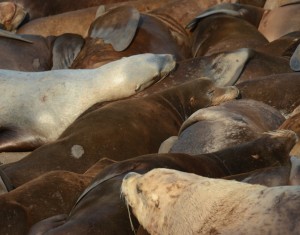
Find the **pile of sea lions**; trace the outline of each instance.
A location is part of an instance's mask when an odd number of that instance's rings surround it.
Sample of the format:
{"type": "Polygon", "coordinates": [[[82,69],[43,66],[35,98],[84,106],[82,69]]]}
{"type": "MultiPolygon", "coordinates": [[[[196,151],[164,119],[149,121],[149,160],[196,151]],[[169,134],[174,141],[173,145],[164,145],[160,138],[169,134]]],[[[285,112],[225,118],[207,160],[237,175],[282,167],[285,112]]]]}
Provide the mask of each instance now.
{"type": "Polygon", "coordinates": [[[72,1],[6,0],[0,2],[0,89],[2,101],[0,105],[0,160],[25,152],[19,159],[12,159],[0,165],[0,234],[31,235],[97,234],[101,235],[152,234],[166,235],[201,234],[299,234],[300,204],[300,96],[300,18],[300,0],[137,0],[84,0],[72,1]]]}

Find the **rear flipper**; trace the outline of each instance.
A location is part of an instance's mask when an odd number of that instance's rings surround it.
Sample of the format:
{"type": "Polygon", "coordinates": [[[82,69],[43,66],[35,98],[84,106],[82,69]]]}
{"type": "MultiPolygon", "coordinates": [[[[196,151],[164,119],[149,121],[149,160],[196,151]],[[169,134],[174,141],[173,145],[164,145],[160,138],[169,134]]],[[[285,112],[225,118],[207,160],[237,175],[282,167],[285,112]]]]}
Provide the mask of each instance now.
{"type": "Polygon", "coordinates": [[[3,126],[1,127],[0,128],[0,152],[16,152],[27,151],[31,151],[42,145],[46,143],[46,139],[36,134],[31,133],[30,131],[26,132],[25,130],[18,129],[14,127],[7,127],[3,126]]]}

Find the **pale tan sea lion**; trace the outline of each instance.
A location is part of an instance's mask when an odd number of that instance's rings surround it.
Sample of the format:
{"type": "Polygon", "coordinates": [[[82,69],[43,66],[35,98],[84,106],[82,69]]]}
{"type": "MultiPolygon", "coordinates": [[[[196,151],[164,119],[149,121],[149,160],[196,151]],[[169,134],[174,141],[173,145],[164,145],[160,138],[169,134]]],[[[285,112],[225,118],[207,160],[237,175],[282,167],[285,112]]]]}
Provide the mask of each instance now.
{"type": "Polygon", "coordinates": [[[299,210],[300,190],[298,186],[269,187],[219,179],[213,179],[174,170],[166,169],[155,169],[143,175],[135,173],[130,173],[124,177],[122,185],[122,194],[143,227],[151,234],[170,234],[174,235],[187,234],[267,234],[297,234],[300,228],[299,221],[300,214],[299,210]]]}

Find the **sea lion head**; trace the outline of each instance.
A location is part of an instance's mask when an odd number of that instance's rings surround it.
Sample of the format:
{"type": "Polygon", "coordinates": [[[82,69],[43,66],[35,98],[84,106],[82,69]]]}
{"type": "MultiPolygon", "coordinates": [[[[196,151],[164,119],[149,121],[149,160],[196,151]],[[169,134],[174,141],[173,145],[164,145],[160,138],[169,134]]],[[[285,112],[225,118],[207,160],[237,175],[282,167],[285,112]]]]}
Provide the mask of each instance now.
{"type": "Polygon", "coordinates": [[[128,173],[123,179],[121,188],[121,192],[125,199],[127,204],[130,206],[134,214],[138,215],[138,219],[142,226],[155,235],[160,233],[155,229],[162,228],[165,221],[168,216],[168,212],[165,208],[169,207],[172,202],[176,203],[176,200],[189,184],[187,184],[187,180],[176,177],[172,177],[172,171],[164,171],[165,169],[157,168],[143,175],[133,172],[128,173]],[[155,174],[158,170],[160,174],[155,174]]]}

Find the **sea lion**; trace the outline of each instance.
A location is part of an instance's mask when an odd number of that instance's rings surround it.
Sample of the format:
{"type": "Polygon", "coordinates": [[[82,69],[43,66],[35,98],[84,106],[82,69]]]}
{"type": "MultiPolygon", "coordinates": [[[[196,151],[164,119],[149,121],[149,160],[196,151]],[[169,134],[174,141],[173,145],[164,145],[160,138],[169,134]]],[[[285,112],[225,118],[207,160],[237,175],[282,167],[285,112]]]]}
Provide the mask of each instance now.
{"type": "MultiPolygon", "coordinates": [[[[160,143],[168,137],[177,133],[183,121],[190,115],[198,109],[212,105],[216,105],[222,102],[236,98],[239,93],[235,87],[218,87],[211,81],[207,79],[198,79],[147,97],[123,100],[114,102],[89,112],[79,118],[68,127],[57,140],[51,143],[40,147],[21,160],[15,163],[8,164],[2,167],[14,185],[17,186],[28,181],[45,172],[56,169],[67,170],[82,173],[101,158],[105,157],[115,160],[122,160],[149,153],[154,153],[158,150],[160,143]]],[[[139,62],[135,65],[141,67],[139,62]]]]}
{"type": "Polygon", "coordinates": [[[58,36],[65,33],[72,33],[80,35],[84,37],[88,36],[88,31],[91,24],[95,19],[106,11],[116,7],[125,5],[134,7],[140,12],[147,12],[166,4],[170,2],[172,3],[178,0],[154,0],[150,1],[146,0],[141,0],[137,1],[130,1],[107,4],[95,7],[91,7],[74,11],[71,11],[55,15],[52,15],[32,20],[21,26],[17,31],[18,34],[35,34],[40,35],[45,37],[53,35],[54,36],[58,36]]]}
{"type": "Polygon", "coordinates": [[[65,12],[77,10],[90,7],[97,6],[97,7],[104,4],[120,2],[124,2],[127,0],[79,0],[75,2],[70,0],[61,1],[57,0],[45,1],[41,2],[38,0],[4,0],[7,2],[13,2],[23,7],[26,12],[28,12],[30,21],[31,20],[46,16],[59,14],[65,12]]]}
{"type": "Polygon", "coordinates": [[[285,116],[289,115],[300,103],[300,100],[298,95],[300,87],[299,73],[286,73],[282,74],[277,74],[261,77],[254,80],[245,81],[235,85],[240,89],[241,98],[252,99],[263,102],[275,108],[281,112],[285,116]]]}
{"type": "MultiPolygon", "coordinates": [[[[272,164],[279,160],[283,163],[288,160],[288,154],[290,149],[295,142],[295,134],[290,131],[281,131],[274,135],[270,133],[261,138],[251,142],[245,145],[217,152],[213,154],[205,154],[196,156],[192,156],[184,154],[153,154],[141,156],[113,164],[107,167],[100,173],[95,178],[88,188],[82,194],[78,199],[75,205],[64,224],[59,226],[54,226],[48,230],[40,230],[40,232],[47,232],[47,234],[109,234],[132,234],[126,207],[120,197],[120,187],[122,180],[127,173],[132,171],[140,173],[144,173],[152,169],[163,167],[197,174],[212,177],[220,177],[261,167],[272,164]],[[259,154],[261,158],[253,158],[251,155],[255,153],[259,154]]],[[[47,221],[42,221],[33,226],[32,231],[36,228],[44,228],[48,229],[49,220],[47,221]]],[[[132,223],[135,230],[138,226],[136,219],[132,216],[132,223]]]]}
{"type": "Polygon", "coordinates": [[[121,59],[110,63],[97,69],[83,70],[55,70],[37,73],[31,72],[19,72],[7,70],[0,70],[1,92],[6,101],[1,104],[1,114],[0,151],[22,151],[31,150],[41,145],[54,140],[83,112],[88,108],[95,103],[119,99],[130,96],[139,91],[144,89],[171,71],[175,66],[174,56],[166,54],[157,55],[155,54],[142,54],[121,59]]]}
{"type": "Polygon", "coordinates": [[[242,99],[238,100],[228,101],[217,106],[200,109],[191,115],[182,125],[178,134],[178,138],[168,152],[175,153],[184,153],[193,155],[217,151],[229,147],[249,141],[259,137],[263,132],[275,130],[285,121],[285,119],[280,112],[266,104],[253,100],[242,99]]]}
{"type": "Polygon", "coordinates": [[[178,62],[176,68],[170,72],[170,74],[163,80],[158,83],[154,84],[147,89],[136,94],[135,97],[141,97],[156,93],[158,92],[174,86],[179,85],[185,82],[204,77],[214,81],[216,85],[221,86],[225,86],[234,85],[242,75],[247,68],[247,64],[248,64],[251,57],[251,52],[247,48],[243,48],[234,51],[224,52],[214,54],[210,56],[205,56],[196,58],[192,58],[184,60],[178,62]]]}
{"type": "Polygon", "coordinates": [[[262,52],[271,56],[271,55],[278,56],[283,56],[289,58],[292,56],[300,42],[300,31],[296,31],[287,34],[267,44],[257,47],[256,50],[262,52]]]}
{"type": "MultiPolygon", "coordinates": [[[[26,234],[32,225],[46,218],[60,214],[68,214],[85,188],[90,184],[91,180],[105,168],[114,162],[108,159],[104,159],[99,161],[83,174],[77,174],[65,171],[55,171],[49,172],[38,177],[16,189],[0,196],[0,203],[2,210],[0,212],[0,234],[26,234]],[[13,207],[16,214],[14,214],[5,210],[12,210],[13,207]],[[11,213],[12,216],[8,217],[6,216],[11,213]],[[22,213],[17,212],[22,210],[22,213]]],[[[51,227],[59,225],[55,222],[62,222],[64,217],[57,216],[46,224],[51,227]]]]}
{"type": "Polygon", "coordinates": [[[210,15],[204,18],[200,18],[197,20],[190,23],[188,29],[192,30],[192,52],[194,57],[209,55],[219,52],[237,49],[242,48],[255,48],[261,45],[268,43],[267,39],[258,31],[256,27],[243,19],[229,15],[223,14],[216,14],[214,15],[210,15]]]}
{"type": "Polygon", "coordinates": [[[225,179],[236,180],[247,183],[264,185],[269,187],[289,185],[300,185],[300,159],[293,156],[291,156],[289,164],[281,166],[275,166],[256,170],[252,172],[242,173],[243,174],[234,175],[227,177],[222,177],[225,179]]]}
{"type": "MultiPolygon", "coordinates": [[[[85,40],[85,44],[78,56],[72,64],[72,68],[95,68],[114,60],[131,55],[145,53],[162,53],[173,54],[177,61],[191,57],[190,48],[190,43],[189,38],[186,32],[183,28],[174,26],[176,32],[171,28],[165,24],[156,16],[144,13],[140,13],[136,8],[129,6],[123,6],[114,8],[98,17],[90,26],[88,36],[85,40]]],[[[177,24],[170,19],[172,25],[177,24]]]]}
{"type": "Polygon", "coordinates": [[[210,16],[213,15],[219,14],[223,14],[230,15],[236,17],[241,18],[247,21],[252,24],[257,28],[264,12],[264,9],[259,7],[252,6],[247,4],[231,3],[221,3],[209,8],[204,11],[200,12],[202,13],[196,17],[185,26],[189,29],[194,29],[200,20],[210,16]]]}
{"type": "Polygon", "coordinates": [[[272,41],[288,33],[296,31],[299,31],[300,27],[299,26],[300,21],[299,21],[297,16],[299,15],[300,11],[300,4],[296,4],[287,5],[270,10],[266,10],[259,25],[258,30],[269,40],[267,41],[272,41]]]}
{"type": "Polygon", "coordinates": [[[122,184],[122,194],[143,227],[151,234],[209,234],[213,233],[226,234],[268,234],[283,234],[287,233],[292,234],[297,234],[300,228],[298,221],[300,214],[299,212],[300,188],[296,186],[273,187],[271,188],[259,185],[251,185],[239,182],[220,179],[213,179],[192,174],[169,169],[155,169],[143,175],[136,173],[130,173],[124,177],[122,184]]]}
{"type": "Polygon", "coordinates": [[[236,50],[216,53],[209,56],[205,56],[187,59],[178,62],[176,68],[164,79],[158,83],[154,84],[145,90],[136,94],[136,97],[146,96],[183,83],[197,78],[204,77],[211,79],[219,86],[233,85],[243,81],[255,79],[264,76],[275,74],[293,72],[289,64],[289,59],[283,56],[270,55],[248,48],[242,48],[236,50]]]}
{"type": "Polygon", "coordinates": [[[242,71],[241,74],[235,84],[241,83],[241,82],[249,80],[253,80],[261,77],[276,74],[289,73],[293,72],[293,71],[290,66],[290,59],[285,56],[281,56],[271,55],[267,53],[260,52],[259,50],[249,49],[249,58],[242,71]]]}
{"type": "Polygon", "coordinates": [[[45,38],[37,35],[19,35],[24,39],[33,43],[26,43],[22,41],[12,39],[8,37],[0,37],[0,54],[1,55],[0,68],[3,69],[15,70],[33,72],[49,70],[52,68],[69,68],[71,64],[78,54],[84,42],[83,38],[81,36],[72,34],[64,34],[57,37],[49,37],[45,38]]]}

